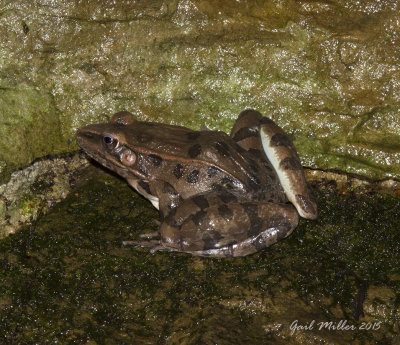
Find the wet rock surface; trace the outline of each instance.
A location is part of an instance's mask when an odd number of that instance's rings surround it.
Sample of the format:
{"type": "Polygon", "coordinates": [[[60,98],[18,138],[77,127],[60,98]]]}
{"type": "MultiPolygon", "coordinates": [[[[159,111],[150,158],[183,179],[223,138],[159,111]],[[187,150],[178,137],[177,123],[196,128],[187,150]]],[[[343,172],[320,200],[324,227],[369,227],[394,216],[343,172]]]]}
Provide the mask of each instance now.
{"type": "Polygon", "coordinates": [[[318,199],[319,217],[316,221],[302,220],[291,236],[275,245],[248,257],[216,259],[193,257],[187,254],[160,252],[151,255],[148,249],[121,247],[122,240],[140,240],[139,234],[157,230],[154,220],[159,216],[150,203],[131,190],[124,181],[95,169],[92,175],[97,176],[85,182],[41,219],[0,241],[0,306],[1,310],[0,337],[2,343],[139,344],[149,343],[170,344],[267,344],[312,344],[319,343],[342,344],[398,344],[400,273],[400,232],[400,199],[395,196],[372,193],[357,194],[351,190],[338,189],[336,182],[323,181],[312,185],[318,199]]]}
{"type": "Polygon", "coordinates": [[[76,128],[88,123],[104,121],[117,111],[127,109],[143,120],[155,120],[197,128],[203,125],[228,131],[237,115],[245,108],[255,108],[273,119],[291,134],[304,165],[315,168],[338,169],[375,178],[400,177],[400,116],[400,59],[398,48],[400,43],[399,0],[365,1],[278,1],[260,2],[240,0],[234,2],[195,0],[93,1],[89,2],[36,0],[2,1],[0,10],[0,181],[8,180],[12,171],[28,164],[38,157],[76,149],[74,135],[76,128]]]}

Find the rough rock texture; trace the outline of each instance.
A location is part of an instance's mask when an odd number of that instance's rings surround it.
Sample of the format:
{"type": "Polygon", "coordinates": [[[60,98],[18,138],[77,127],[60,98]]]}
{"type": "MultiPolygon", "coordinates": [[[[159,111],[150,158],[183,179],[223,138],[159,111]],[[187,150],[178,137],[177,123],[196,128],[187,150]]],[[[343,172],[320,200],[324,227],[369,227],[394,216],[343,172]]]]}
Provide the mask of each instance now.
{"type": "Polygon", "coordinates": [[[245,108],[253,107],[274,119],[291,134],[306,166],[344,170],[377,178],[400,177],[400,18],[400,0],[342,1],[263,1],[167,0],[120,1],[2,0],[0,4],[0,166],[0,180],[7,181],[12,171],[43,155],[75,149],[74,132],[78,127],[91,122],[103,121],[117,110],[128,109],[142,119],[162,121],[197,128],[203,125],[228,131],[238,113],[245,108]]]}
{"type": "MultiPolygon", "coordinates": [[[[73,189],[78,184],[75,178],[80,169],[88,165],[88,161],[83,154],[76,153],[71,155],[67,154],[57,157],[52,157],[45,159],[41,159],[24,169],[14,172],[8,182],[0,185],[0,238],[16,231],[22,226],[32,222],[45,213],[53,206],[65,198],[73,189]]],[[[81,181],[85,180],[80,175],[81,181]]]]}

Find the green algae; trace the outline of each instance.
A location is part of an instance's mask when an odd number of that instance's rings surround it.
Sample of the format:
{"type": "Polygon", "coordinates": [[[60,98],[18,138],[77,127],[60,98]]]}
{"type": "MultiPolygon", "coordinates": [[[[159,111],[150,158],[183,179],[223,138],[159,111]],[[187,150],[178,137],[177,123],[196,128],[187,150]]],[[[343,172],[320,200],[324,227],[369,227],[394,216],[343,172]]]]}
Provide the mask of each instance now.
{"type": "Polygon", "coordinates": [[[2,343],[39,344],[130,344],[134,343],[183,344],[266,344],[308,344],[317,339],[339,345],[345,341],[356,344],[394,343],[399,328],[400,254],[400,198],[375,194],[358,195],[351,192],[340,194],[333,183],[316,183],[313,187],[317,195],[320,215],[316,221],[303,221],[289,238],[250,257],[217,259],[195,257],[180,253],[158,252],[152,255],[147,248],[128,248],[122,246],[122,240],[140,240],[139,234],[151,232],[158,228],[154,221],[158,216],[156,209],[117,178],[102,173],[77,189],[41,220],[0,241],[0,309],[0,338],[2,343]],[[315,330],[290,332],[289,326],[297,318],[302,324],[313,320],[338,322],[343,319],[357,327],[354,331],[315,330]],[[365,317],[355,321],[353,301],[361,285],[349,272],[368,282],[367,298],[364,303],[365,317]],[[364,322],[379,325],[379,329],[372,331],[357,329],[364,322]]]}
{"type": "Polygon", "coordinates": [[[39,209],[41,204],[43,204],[43,202],[40,198],[29,195],[23,195],[19,201],[18,209],[20,210],[22,216],[25,216],[30,215],[34,212],[39,209]]]}
{"type": "Polygon", "coordinates": [[[36,90],[31,87],[21,85],[17,88],[10,88],[0,89],[0,144],[2,148],[0,152],[0,161],[9,162],[4,168],[0,170],[0,181],[4,181],[8,179],[12,171],[31,162],[37,157],[43,156],[50,152],[56,153],[67,147],[66,143],[62,139],[59,119],[53,114],[57,113],[50,95],[36,90]]]}
{"type": "Polygon", "coordinates": [[[0,181],[6,181],[12,171],[27,164],[37,157],[77,149],[74,138],[76,128],[90,123],[106,121],[115,111],[129,110],[140,119],[183,125],[196,129],[203,125],[228,132],[237,115],[246,108],[254,108],[273,119],[293,136],[303,159],[303,164],[314,168],[339,169],[375,178],[400,177],[399,142],[400,129],[399,115],[399,29],[397,23],[397,2],[388,0],[361,2],[356,5],[341,1],[309,1],[301,4],[288,0],[271,2],[246,0],[230,2],[205,0],[191,1],[131,1],[113,2],[39,1],[17,0],[0,4],[0,142],[3,148],[0,154],[0,181]]]}

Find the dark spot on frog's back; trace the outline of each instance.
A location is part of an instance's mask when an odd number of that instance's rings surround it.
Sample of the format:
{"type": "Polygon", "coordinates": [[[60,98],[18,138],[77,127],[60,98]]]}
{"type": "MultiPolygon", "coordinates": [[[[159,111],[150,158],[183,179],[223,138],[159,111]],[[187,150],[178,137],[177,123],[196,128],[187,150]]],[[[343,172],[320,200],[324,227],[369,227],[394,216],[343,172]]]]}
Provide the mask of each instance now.
{"type": "Polygon", "coordinates": [[[187,177],[187,182],[191,184],[194,184],[198,182],[199,178],[199,170],[193,170],[187,177]]]}
{"type": "Polygon", "coordinates": [[[244,210],[247,214],[250,219],[258,217],[258,207],[256,204],[252,203],[243,203],[242,206],[244,210]]]}
{"type": "Polygon", "coordinates": [[[282,146],[289,147],[293,147],[292,143],[286,135],[282,133],[278,133],[274,135],[273,135],[271,139],[270,144],[273,147],[282,146]]]}
{"type": "Polygon", "coordinates": [[[229,189],[234,189],[235,187],[235,181],[232,179],[228,177],[224,177],[221,181],[221,185],[226,188],[229,189]]]}
{"type": "Polygon", "coordinates": [[[224,157],[228,157],[230,153],[229,152],[229,148],[227,144],[221,141],[220,141],[215,144],[215,148],[217,149],[218,153],[222,155],[224,157]]]}
{"type": "Polygon", "coordinates": [[[302,168],[302,167],[299,161],[294,157],[287,157],[281,161],[279,165],[280,168],[284,170],[301,170],[302,168]]]}
{"type": "Polygon", "coordinates": [[[189,157],[194,158],[198,156],[201,153],[202,149],[201,145],[199,144],[195,144],[189,148],[188,153],[189,157]]]}
{"type": "Polygon", "coordinates": [[[200,226],[203,221],[206,218],[207,214],[208,213],[202,210],[192,215],[191,218],[193,222],[196,226],[200,226]]]}
{"type": "Polygon", "coordinates": [[[215,176],[219,171],[220,173],[220,169],[214,166],[212,166],[208,167],[208,169],[207,174],[209,178],[210,176],[210,178],[215,176]]]}
{"type": "Polygon", "coordinates": [[[242,206],[248,217],[250,221],[251,225],[249,231],[249,236],[252,237],[258,234],[262,229],[263,225],[263,221],[258,215],[258,205],[257,205],[253,203],[243,203],[242,206]]]}
{"type": "MultiPolygon", "coordinates": [[[[238,201],[237,197],[235,195],[224,190],[225,191],[220,191],[218,195],[222,202],[227,204],[230,203],[234,203],[238,201]]],[[[217,189],[218,191],[218,188],[217,189]]]]}
{"type": "Polygon", "coordinates": [[[160,166],[162,162],[162,158],[159,156],[154,154],[150,154],[148,157],[149,161],[155,166],[160,166]]]}
{"type": "Polygon", "coordinates": [[[174,187],[169,183],[168,182],[164,182],[163,190],[162,188],[163,193],[171,195],[176,195],[178,194],[174,187]]]}
{"type": "Polygon", "coordinates": [[[193,141],[191,140],[195,140],[200,136],[200,132],[193,132],[195,131],[187,133],[187,139],[193,141]]]}
{"type": "Polygon", "coordinates": [[[192,199],[195,204],[201,209],[203,210],[209,207],[209,204],[205,196],[203,195],[198,195],[192,198],[192,199]]]}
{"type": "Polygon", "coordinates": [[[223,218],[228,221],[232,219],[233,215],[233,212],[227,205],[223,204],[218,207],[218,209],[219,215],[223,218]]]}
{"type": "Polygon", "coordinates": [[[178,179],[180,179],[183,175],[184,171],[184,167],[180,164],[178,163],[175,167],[173,171],[174,176],[178,179]]]}

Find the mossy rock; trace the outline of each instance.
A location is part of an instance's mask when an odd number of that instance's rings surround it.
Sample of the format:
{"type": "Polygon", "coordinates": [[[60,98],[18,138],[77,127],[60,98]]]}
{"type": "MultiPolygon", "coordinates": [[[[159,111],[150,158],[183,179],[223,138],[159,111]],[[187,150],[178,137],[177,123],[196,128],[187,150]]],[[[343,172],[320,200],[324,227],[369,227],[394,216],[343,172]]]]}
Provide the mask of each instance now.
{"type": "Polygon", "coordinates": [[[302,220],[291,236],[260,252],[244,258],[203,258],[181,253],[165,252],[150,253],[149,249],[122,246],[123,240],[140,240],[140,234],[155,231],[158,214],[148,201],[132,191],[124,181],[102,174],[79,187],[48,214],[32,225],[0,241],[1,307],[0,339],[4,343],[122,344],[143,343],[178,344],[315,344],[316,338],[320,343],[341,344],[396,344],[399,330],[400,253],[399,249],[400,205],[398,198],[374,193],[360,195],[339,192],[333,183],[313,184],[318,200],[320,215],[317,221],[302,220]]]}
{"type": "Polygon", "coordinates": [[[399,29],[397,22],[397,1],[369,1],[354,3],[340,1],[304,2],[282,1],[278,2],[187,0],[166,1],[158,0],[112,2],[108,1],[77,2],[73,1],[34,2],[19,0],[2,5],[0,9],[0,36],[3,40],[0,50],[0,142],[3,148],[0,154],[0,181],[6,181],[13,170],[29,163],[35,158],[51,153],[70,151],[77,148],[74,137],[77,128],[88,123],[105,121],[116,111],[129,110],[141,119],[184,125],[198,129],[203,125],[228,132],[237,115],[246,108],[255,108],[273,119],[291,135],[298,149],[304,165],[316,168],[344,170],[373,178],[400,177],[400,94],[397,86],[400,82],[399,29]]]}

